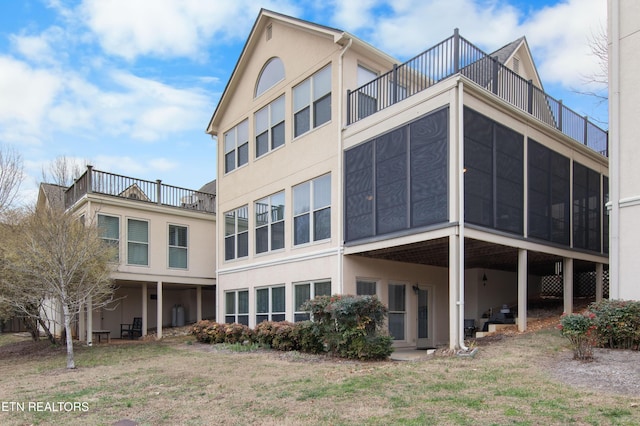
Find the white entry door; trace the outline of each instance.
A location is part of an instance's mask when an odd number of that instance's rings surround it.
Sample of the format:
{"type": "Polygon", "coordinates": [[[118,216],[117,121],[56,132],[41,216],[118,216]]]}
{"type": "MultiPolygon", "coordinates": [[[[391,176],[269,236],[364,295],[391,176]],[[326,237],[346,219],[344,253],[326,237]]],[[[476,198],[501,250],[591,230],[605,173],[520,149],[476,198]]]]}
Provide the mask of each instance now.
{"type": "Polygon", "coordinates": [[[426,287],[419,286],[417,294],[417,348],[430,348],[434,345],[432,328],[432,304],[431,300],[432,296],[432,290],[426,287]]]}

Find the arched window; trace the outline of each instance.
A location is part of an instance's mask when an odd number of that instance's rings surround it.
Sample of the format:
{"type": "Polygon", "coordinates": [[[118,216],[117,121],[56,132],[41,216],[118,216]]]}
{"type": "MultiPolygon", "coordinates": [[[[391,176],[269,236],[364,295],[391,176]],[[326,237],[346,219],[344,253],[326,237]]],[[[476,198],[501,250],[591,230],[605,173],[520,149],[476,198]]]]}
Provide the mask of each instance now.
{"type": "Polygon", "coordinates": [[[285,78],[284,66],[282,61],[277,56],[269,60],[261,71],[256,88],[255,97],[259,96],[267,90],[285,78]]]}

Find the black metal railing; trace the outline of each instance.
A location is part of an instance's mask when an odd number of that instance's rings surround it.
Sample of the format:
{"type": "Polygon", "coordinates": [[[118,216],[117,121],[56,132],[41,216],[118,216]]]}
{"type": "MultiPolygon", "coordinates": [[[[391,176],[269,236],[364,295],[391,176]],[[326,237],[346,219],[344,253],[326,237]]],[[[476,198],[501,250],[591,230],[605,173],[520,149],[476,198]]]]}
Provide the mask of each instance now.
{"type": "Polygon", "coordinates": [[[603,155],[608,157],[608,132],[564,105],[534,85],[532,81],[525,79],[460,36],[456,28],[454,35],[401,65],[395,65],[393,69],[353,91],[347,91],[347,123],[352,124],[358,121],[424,90],[447,78],[460,74],[511,104],[603,155]]]}
{"type": "Polygon", "coordinates": [[[166,206],[211,213],[215,213],[215,195],[194,190],[162,184],[161,180],[149,181],[96,170],[91,166],[87,166],[87,171],[79,178],[65,192],[65,208],[69,208],[87,193],[95,193],[166,206]]]}

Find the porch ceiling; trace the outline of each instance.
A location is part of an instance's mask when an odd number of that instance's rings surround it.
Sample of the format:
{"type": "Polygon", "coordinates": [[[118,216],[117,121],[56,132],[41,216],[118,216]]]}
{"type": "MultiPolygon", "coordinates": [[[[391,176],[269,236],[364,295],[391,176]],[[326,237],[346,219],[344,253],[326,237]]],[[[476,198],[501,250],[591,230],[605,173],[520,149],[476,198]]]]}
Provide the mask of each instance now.
{"type": "MultiPolygon", "coordinates": [[[[357,254],[369,258],[381,259],[443,267],[449,267],[449,245],[448,238],[441,238],[400,246],[390,247],[357,254]]],[[[466,238],[465,243],[465,269],[481,268],[510,271],[516,271],[518,260],[518,248],[506,246],[478,240],[466,238]]],[[[528,270],[530,274],[543,276],[555,274],[555,262],[563,261],[561,257],[542,252],[528,251],[528,270]]],[[[594,269],[593,263],[575,260],[574,265],[574,272],[590,271],[594,269]]]]}

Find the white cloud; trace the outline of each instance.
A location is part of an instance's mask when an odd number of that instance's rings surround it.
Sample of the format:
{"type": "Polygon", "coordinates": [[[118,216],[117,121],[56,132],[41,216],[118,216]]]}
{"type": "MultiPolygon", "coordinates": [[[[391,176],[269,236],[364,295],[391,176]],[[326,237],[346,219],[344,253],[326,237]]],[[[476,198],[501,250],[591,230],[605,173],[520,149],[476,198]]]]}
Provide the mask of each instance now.
{"type": "Polygon", "coordinates": [[[461,35],[474,44],[490,52],[524,35],[527,39],[544,83],[559,83],[568,88],[580,85],[584,76],[597,71],[598,63],[591,54],[588,44],[589,36],[600,28],[606,26],[606,0],[568,0],[537,10],[530,6],[525,10],[519,10],[505,0],[368,0],[360,2],[356,0],[341,1],[337,2],[333,22],[345,30],[353,32],[357,31],[375,46],[395,56],[405,58],[416,55],[453,34],[454,28],[459,28],[461,35]]]}
{"type": "Polygon", "coordinates": [[[65,54],[58,48],[65,37],[64,30],[56,26],[50,28],[38,35],[10,35],[10,39],[15,50],[24,57],[32,62],[54,64],[59,62],[59,56],[65,54]]]}
{"type": "Polygon", "coordinates": [[[224,38],[240,38],[245,36],[251,26],[259,8],[257,4],[239,1],[229,2],[186,0],[158,0],[151,2],[124,0],[86,0],[81,8],[81,14],[87,25],[95,34],[106,52],[132,60],[141,55],[151,55],[163,57],[198,57],[204,54],[206,44],[216,33],[224,38]]]}
{"type": "Polygon", "coordinates": [[[597,58],[593,56],[589,46],[589,39],[602,28],[606,28],[606,2],[602,0],[570,0],[554,6],[545,8],[535,14],[527,21],[523,23],[523,30],[538,62],[537,64],[543,80],[560,83],[567,87],[572,88],[582,85],[584,76],[591,75],[599,71],[597,58]]]}
{"type": "Polygon", "coordinates": [[[27,64],[9,57],[0,57],[0,106],[0,140],[17,143],[37,143],[44,130],[41,125],[51,105],[55,100],[63,84],[59,76],[45,69],[34,68],[27,64]]]}

